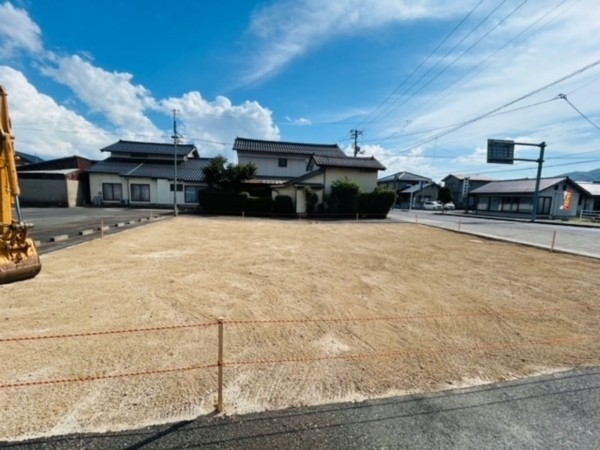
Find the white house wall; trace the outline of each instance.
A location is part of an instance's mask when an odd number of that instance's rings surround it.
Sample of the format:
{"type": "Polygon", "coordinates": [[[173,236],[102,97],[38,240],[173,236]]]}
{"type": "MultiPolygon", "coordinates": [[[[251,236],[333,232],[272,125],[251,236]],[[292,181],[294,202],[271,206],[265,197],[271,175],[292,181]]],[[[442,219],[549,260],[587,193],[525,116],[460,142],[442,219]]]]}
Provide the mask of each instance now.
{"type": "Polygon", "coordinates": [[[360,187],[362,193],[371,193],[377,186],[377,179],[378,171],[364,171],[347,169],[337,168],[329,168],[326,170],[325,183],[325,188],[326,192],[330,192],[332,183],[339,179],[343,179],[346,177],[351,181],[357,183],[360,187]]]}
{"type": "MultiPolygon", "coordinates": [[[[122,188],[123,201],[137,206],[154,204],[173,205],[173,192],[170,190],[172,182],[171,180],[146,178],[126,178],[111,174],[92,174],[90,176],[90,191],[93,203],[95,196],[102,198],[102,183],[121,184],[122,188]],[[150,202],[130,202],[131,184],[147,184],[150,188],[150,202]]],[[[177,193],[177,203],[181,205],[185,205],[185,186],[193,186],[199,188],[205,187],[205,184],[195,183],[177,183],[183,186],[183,190],[177,193]]],[[[188,205],[197,205],[196,201],[188,205]]],[[[122,202],[104,202],[111,203],[117,204],[122,202]]]]}
{"type": "Polygon", "coordinates": [[[306,173],[306,167],[308,163],[309,157],[300,155],[284,155],[270,156],[259,154],[246,154],[238,151],[238,164],[254,163],[257,167],[257,175],[262,176],[269,176],[287,178],[293,178],[301,176],[306,173]],[[287,159],[287,167],[279,167],[279,158],[287,159]]]}

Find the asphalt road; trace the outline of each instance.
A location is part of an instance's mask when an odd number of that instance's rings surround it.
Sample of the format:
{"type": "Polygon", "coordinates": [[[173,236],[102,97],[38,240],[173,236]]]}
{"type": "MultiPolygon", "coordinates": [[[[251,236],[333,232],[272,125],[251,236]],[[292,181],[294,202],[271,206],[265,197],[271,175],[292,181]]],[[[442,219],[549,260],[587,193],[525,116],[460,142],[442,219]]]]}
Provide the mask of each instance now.
{"type": "Polygon", "coordinates": [[[520,243],[547,249],[551,249],[554,240],[554,250],[600,258],[600,227],[591,227],[573,226],[568,223],[552,223],[505,220],[479,217],[472,214],[466,215],[460,213],[452,214],[442,214],[438,212],[419,210],[408,211],[404,210],[392,210],[389,215],[389,219],[423,224],[486,237],[520,243]]]}
{"type": "Polygon", "coordinates": [[[64,436],[18,443],[0,443],[0,447],[15,450],[46,449],[50,450],[75,449],[257,449],[480,449],[600,449],[600,368],[572,371],[522,380],[444,392],[367,401],[226,417],[203,417],[196,420],[118,433],[64,436]]]}
{"type": "Polygon", "coordinates": [[[30,235],[38,244],[38,253],[43,254],[101,236],[101,233],[108,234],[119,232],[137,226],[143,225],[149,221],[161,217],[172,216],[172,211],[168,210],[125,208],[108,208],[78,207],[76,208],[22,208],[23,221],[34,225],[30,235]],[[61,239],[54,241],[55,237],[61,237],[61,239]],[[106,230],[99,230],[104,226],[106,230]],[[90,234],[80,234],[85,232],[90,234]]]}

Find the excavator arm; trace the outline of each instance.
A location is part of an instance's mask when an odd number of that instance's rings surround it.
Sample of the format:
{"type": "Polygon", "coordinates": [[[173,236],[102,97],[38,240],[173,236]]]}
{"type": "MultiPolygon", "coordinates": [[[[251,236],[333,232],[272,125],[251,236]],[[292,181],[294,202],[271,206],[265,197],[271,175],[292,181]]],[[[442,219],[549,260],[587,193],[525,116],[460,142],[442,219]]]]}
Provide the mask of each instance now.
{"type": "Polygon", "coordinates": [[[32,225],[23,222],[19,202],[20,191],[16,167],[16,156],[14,148],[14,137],[11,130],[11,123],[8,110],[7,92],[0,85],[0,284],[23,280],[36,276],[41,269],[41,265],[37,250],[32,240],[27,236],[32,225]],[[16,211],[16,217],[13,216],[13,210],[16,211]]]}

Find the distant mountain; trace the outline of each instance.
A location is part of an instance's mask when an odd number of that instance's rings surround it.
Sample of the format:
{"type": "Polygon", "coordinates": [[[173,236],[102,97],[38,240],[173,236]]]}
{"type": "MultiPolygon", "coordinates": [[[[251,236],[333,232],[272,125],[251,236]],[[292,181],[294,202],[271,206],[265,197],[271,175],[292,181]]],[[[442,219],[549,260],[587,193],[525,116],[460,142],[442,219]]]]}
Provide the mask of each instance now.
{"type": "Polygon", "coordinates": [[[560,176],[567,176],[576,181],[600,181],[600,168],[598,168],[593,170],[585,172],[581,171],[576,171],[563,174],[560,176]]]}

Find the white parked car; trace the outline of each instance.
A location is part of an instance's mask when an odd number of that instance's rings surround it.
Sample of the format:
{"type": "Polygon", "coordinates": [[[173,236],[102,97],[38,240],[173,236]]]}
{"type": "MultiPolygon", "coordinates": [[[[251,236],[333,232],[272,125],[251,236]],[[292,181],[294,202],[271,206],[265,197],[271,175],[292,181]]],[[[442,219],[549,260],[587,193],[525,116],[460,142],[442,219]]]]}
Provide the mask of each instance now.
{"type": "Polygon", "coordinates": [[[448,210],[455,210],[455,206],[453,202],[450,202],[443,205],[443,209],[448,210]]]}
{"type": "Polygon", "coordinates": [[[437,201],[427,201],[423,204],[423,208],[427,210],[442,210],[443,208],[443,206],[441,202],[437,201]]]}

